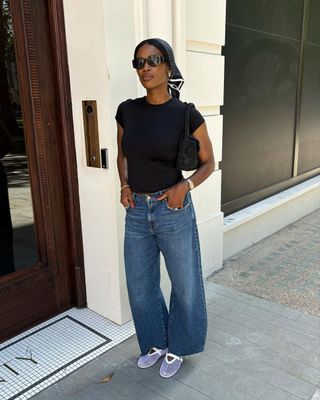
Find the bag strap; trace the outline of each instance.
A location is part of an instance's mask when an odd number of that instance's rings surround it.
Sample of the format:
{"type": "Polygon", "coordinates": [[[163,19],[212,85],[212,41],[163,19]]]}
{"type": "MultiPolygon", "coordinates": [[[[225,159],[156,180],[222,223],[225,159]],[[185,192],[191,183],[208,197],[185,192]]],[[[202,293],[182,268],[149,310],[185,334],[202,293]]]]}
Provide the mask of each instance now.
{"type": "Polygon", "coordinates": [[[190,135],[190,109],[196,106],[192,103],[189,103],[185,102],[186,105],[185,114],[184,113],[185,118],[184,131],[182,134],[182,150],[184,151],[188,144],[188,140],[190,135]]]}

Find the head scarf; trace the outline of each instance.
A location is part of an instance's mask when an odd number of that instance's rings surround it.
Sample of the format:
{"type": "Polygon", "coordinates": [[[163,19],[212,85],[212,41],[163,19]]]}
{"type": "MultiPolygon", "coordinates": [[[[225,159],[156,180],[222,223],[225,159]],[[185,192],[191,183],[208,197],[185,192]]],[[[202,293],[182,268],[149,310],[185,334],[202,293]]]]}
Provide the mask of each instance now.
{"type": "Polygon", "coordinates": [[[136,55],[139,48],[146,44],[152,45],[158,48],[162,52],[164,57],[165,57],[171,71],[168,82],[168,88],[170,92],[173,97],[179,98],[180,94],[180,90],[184,83],[184,80],[175,62],[173,50],[171,46],[165,40],[158,38],[153,38],[144,40],[137,45],[134,52],[134,58],[136,58],[136,55]]]}

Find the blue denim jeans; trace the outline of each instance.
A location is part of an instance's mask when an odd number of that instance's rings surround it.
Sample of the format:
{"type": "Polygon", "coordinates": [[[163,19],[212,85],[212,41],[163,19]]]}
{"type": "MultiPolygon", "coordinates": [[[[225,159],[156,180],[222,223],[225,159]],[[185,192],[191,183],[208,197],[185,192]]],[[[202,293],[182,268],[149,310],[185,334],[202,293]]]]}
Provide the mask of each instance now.
{"type": "Polygon", "coordinates": [[[129,299],[138,340],[142,356],[153,346],[163,349],[167,347],[171,353],[182,356],[198,353],[204,350],[207,331],[207,316],[202,274],[199,240],[195,213],[190,193],[186,195],[183,208],[176,210],[169,208],[166,199],[161,201],[156,199],[163,191],[147,195],[134,193],[135,208],[128,208],[126,214],[124,251],[126,276],[129,299]],[[160,286],[160,251],[163,255],[171,284],[171,291],[170,302],[168,311],[160,286]]]}

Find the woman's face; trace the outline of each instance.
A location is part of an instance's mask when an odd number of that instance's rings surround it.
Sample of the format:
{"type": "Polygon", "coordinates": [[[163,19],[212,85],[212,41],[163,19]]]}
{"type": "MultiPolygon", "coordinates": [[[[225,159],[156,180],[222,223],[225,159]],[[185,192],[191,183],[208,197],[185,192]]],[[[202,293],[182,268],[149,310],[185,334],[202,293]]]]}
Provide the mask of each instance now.
{"type": "MultiPolygon", "coordinates": [[[[152,89],[163,86],[167,92],[167,85],[169,72],[169,68],[168,63],[164,62],[157,66],[153,67],[149,66],[147,61],[142,69],[137,69],[137,73],[140,81],[144,88],[148,89],[152,89]]],[[[147,59],[149,55],[164,55],[158,48],[150,44],[146,44],[139,48],[139,49],[135,57],[139,57],[147,59]]]]}

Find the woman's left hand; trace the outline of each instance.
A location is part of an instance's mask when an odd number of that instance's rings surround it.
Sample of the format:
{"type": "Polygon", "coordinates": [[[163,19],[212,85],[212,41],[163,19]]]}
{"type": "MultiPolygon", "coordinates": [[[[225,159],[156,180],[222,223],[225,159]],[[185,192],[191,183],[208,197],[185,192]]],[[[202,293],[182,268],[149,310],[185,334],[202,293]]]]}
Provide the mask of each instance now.
{"type": "Polygon", "coordinates": [[[183,181],[171,187],[164,193],[157,198],[157,200],[161,200],[166,199],[167,203],[170,208],[183,208],[184,201],[186,193],[189,191],[189,185],[187,181],[183,181]]]}
{"type": "MultiPolygon", "coordinates": [[[[200,145],[200,149],[198,153],[199,158],[201,162],[201,166],[189,177],[192,181],[195,188],[211,175],[214,170],[215,164],[214,156],[211,142],[207,130],[205,121],[192,135],[198,140],[200,145]]],[[[158,197],[158,200],[162,200],[166,198],[167,204],[170,208],[183,208],[184,201],[186,194],[190,189],[188,181],[185,180],[171,187],[164,193],[158,197]]]]}

